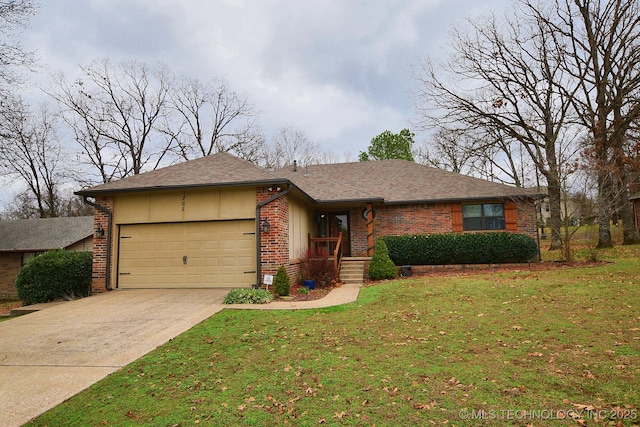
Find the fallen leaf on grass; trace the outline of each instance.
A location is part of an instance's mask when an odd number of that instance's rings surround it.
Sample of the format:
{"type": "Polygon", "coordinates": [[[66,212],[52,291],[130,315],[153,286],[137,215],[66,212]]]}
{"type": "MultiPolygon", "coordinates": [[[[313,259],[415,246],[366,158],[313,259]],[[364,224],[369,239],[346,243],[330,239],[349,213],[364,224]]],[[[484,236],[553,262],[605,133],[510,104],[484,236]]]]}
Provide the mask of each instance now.
{"type": "Polygon", "coordinates": [[[431,410],[431,406],[427,404],[417,404],[413,406],[415,409],[422,410],[431,410]]]}
{"type": "Polygon", "coordinates": [[[344,411],[339,412],[341,413],[336,412],[334,416],[334,418],[342,419],[343,417],[347,415],[348,414],[344,411]]]}

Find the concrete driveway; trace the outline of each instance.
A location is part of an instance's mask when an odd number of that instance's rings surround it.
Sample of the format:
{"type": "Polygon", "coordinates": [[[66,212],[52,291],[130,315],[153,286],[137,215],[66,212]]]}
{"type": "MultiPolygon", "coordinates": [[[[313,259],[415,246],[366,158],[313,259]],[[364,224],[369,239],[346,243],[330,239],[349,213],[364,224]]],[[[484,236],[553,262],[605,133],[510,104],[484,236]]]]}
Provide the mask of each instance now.
{"type": "Polygon", "coordinates": [[[180,290],[118,290],[52,306],[40,311],[0,323],[0,427],[19,426],[76,394],[106,376],[140,357],[214,314],[223,308],[222,301],[228,290],[204,289],[180,290]]]}

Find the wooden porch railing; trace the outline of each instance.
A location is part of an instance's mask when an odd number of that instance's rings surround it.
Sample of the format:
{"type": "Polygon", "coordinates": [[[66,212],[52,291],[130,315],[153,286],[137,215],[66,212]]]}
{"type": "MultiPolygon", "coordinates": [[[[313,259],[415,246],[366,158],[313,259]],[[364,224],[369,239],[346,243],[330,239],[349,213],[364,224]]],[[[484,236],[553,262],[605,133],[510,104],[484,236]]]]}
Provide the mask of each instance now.
{"type": "Polygon", "coordinates": [[[342,239],[342,234],[338,237],[312,238],[309,233],[308,240],[308,247],[313,250],[316,254],[320,252],[319,248],[325,248],[328,254],[330,254],[333,256],[334,268],[336,276],[338,275],[340,270],[343,256],[342,239]],[[333,244],[335,242],[335,247],[331,251],[333,244]]]}

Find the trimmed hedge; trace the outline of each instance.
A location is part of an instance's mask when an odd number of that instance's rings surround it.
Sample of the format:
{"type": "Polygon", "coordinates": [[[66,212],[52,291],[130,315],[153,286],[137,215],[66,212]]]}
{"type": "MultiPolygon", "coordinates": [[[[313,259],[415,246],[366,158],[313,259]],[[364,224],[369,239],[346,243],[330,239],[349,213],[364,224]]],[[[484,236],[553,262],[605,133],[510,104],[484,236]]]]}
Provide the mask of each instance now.
{"type": "Polygon", "coordinates": [[[92,256],[90,252],[70,251],[59,249],[50,251],[29,260],[26,265],[22,267],[16,279],[15,285],[17,289],[19,297],[25,305],[49,302],[59,298],[67,299],[91,296],[92,268],[92,256]]]}
{"type": "Polygon", "coordinates": [[[382,238],[387,245],[389,256],[396,265],[436,265],[459,264],[487,264],[520,263],[529,262],[537,256],[538,251],[536,241],[527,235],[503,232],[494,232],[492,233],[469,233],[465,234],[457,233],[421,235],[387,236],[382,238]]]}

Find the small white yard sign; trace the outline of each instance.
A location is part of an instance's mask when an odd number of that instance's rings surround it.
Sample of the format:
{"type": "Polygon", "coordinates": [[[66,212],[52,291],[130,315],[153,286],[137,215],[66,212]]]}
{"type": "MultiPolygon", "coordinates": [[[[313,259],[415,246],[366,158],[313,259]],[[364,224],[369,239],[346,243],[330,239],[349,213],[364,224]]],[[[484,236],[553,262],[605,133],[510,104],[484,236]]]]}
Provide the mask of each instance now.
{"type": "Polygon", "coordinates": [[[273,284],[273,280],[274,276],[272,275],[265,274],[264,277],[264,285],[265,283],[267,290],[268,288],[268,286],[273,284]]]}

